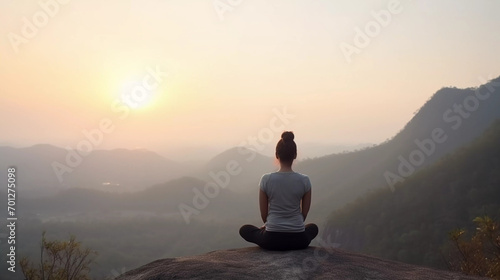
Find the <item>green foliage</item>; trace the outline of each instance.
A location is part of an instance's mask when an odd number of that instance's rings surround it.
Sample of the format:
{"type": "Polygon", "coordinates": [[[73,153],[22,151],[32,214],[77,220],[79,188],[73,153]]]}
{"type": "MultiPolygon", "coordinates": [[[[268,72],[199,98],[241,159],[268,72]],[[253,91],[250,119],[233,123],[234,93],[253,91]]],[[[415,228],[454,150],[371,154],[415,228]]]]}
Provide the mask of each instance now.
{"type": "Polygon", "coordinates": [[[23,257],[20,261],[20,265],[26,280],[43,280],[47,279],[58,280],[85,280],[90,279],[88,275],[90,271],[90,266],[96,253],[88,248],[83,248],[80,242],[77,242],[75,236],[71,235],[68,241],[47,241],[44,231],[42,237],[40,257],[40,263],[36,266],[28,257],[23,257]]]}
{"type": "Polygon", "coordinates": [[[489,277],[493,279],[500,279],[500,225],[487,216],[483,217],[477,217],[473,220],[477,227],[475,235],[469,240],[464,239],[465,230],[461,229],[457,229],[450,232],[449,237],[455,249],[450,254],[448,262],[451,269],[459,271],[469,275],[475,275],[489,277]]]}

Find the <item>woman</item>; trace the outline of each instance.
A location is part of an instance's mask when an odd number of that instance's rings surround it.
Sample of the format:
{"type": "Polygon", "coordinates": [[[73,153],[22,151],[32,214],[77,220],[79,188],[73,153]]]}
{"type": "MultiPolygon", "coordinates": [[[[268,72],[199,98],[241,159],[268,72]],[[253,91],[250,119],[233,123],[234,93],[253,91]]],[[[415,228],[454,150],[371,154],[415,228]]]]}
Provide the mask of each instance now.
{"type": "Polygon", "coordinates": [[[318,235],[318,227],[314,224],[304,224],[310,208],[311,200],[311,184],[308,176],[292,171],[292,164],[297,155],[297,149],[293,132],[285,131],[278,142],[276,148],[276,157],[279,161],[280,165],[280,169],[276,172],[263,175],[260,183],[259,200],[261,217],[265,225],[259,228],[252,225],[245,225],[240,228],[240,235],[247,241],[256,244],[265,249],[272,250],[294,250],[307,248],[312,240],[318,235]]]}

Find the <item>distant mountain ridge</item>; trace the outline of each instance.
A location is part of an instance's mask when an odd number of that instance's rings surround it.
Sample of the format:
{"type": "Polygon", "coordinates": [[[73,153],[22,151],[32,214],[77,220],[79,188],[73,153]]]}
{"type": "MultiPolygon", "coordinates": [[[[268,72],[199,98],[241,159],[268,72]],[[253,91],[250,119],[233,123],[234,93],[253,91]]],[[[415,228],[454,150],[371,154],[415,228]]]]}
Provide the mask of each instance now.
{"type": "MultiPolygon", "coordinates": [[[[127,191],[143,189],[157,183],[161,183],[182,176],[184,167],[182,164],[167,159],[153,152],[145,150],[128,150],[124,149],[104,150],[95,150],[88,154],[72,150],[68,150],[44,144],[23,148],[0,147],[0,168],[4,169],[11,165],[17,167],[19,183],[23,186],[22,190],[30,192],[25,194],[35,196],[43,194],[53,194],[60,190],[75,187],[102,189],[113,191],[127,191]]],[[[4,180],[0,186],[6,188],[4,180]]]]}
{"type": "Polygon", "coordinates": [[[242,193],[257,192],[260,178],[263,174],[277,170],[278,166],[276,159],[261,154],[256,151],[243,147],[234,147],[223,152],[211,159],[195,176],[203,180],[217,183],[220,187],[242,193]],[[230,169],[235,169],[232,173],[230,169]]]}

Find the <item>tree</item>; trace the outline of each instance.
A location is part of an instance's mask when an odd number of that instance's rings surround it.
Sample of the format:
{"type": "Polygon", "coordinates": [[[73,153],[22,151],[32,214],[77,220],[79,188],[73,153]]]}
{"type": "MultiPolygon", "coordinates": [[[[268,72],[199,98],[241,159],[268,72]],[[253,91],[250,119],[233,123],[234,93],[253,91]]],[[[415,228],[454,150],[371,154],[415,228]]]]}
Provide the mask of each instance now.
{"type": "Polygon", "coordinates": [[[86,280],[90,279],[88,275],[90,271],[90,264],[92,264],[97,253],[87,248],[83,248],[81,242],[76,241],[76,236],[70,235],[69,241],[48,241],[45,236],[45,230],[42,235],[40,258],[40,262],[37,266],[25,256],[20,261],[20,266],[26,280],[44,280],[48,279],[53,280],[86,280]]]}
{"type": "Polygon", "coordinates": [[[451,259],[448,262],[451,269],[461,271],[466,274],[471,275],[476,275],[489,277],[495,279],[500,279],[500,225],[487,216],[483,217],[478,217],[473,220],[477,227],[475,235],[469,241],[464,239],[465,230],[459,229],[450,232],[449,236],[454,246],[455,253],[451,255],[451,259]]]}

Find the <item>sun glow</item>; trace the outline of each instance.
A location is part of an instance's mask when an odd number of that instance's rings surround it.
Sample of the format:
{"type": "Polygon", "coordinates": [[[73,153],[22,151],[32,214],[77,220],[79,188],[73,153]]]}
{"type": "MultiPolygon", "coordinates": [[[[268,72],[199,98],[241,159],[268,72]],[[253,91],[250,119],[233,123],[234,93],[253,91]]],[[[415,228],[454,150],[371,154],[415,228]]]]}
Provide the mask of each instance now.
{"type": "Polygon", "coordinates": [[[154,103],[154,100],[158,90],[157,88],[152,88],[147,85],[136,80],[132,81],[126,81],[123,85],[120,91],[120,100],[131,109],[143,109],[151,107],[154,103]]]}

